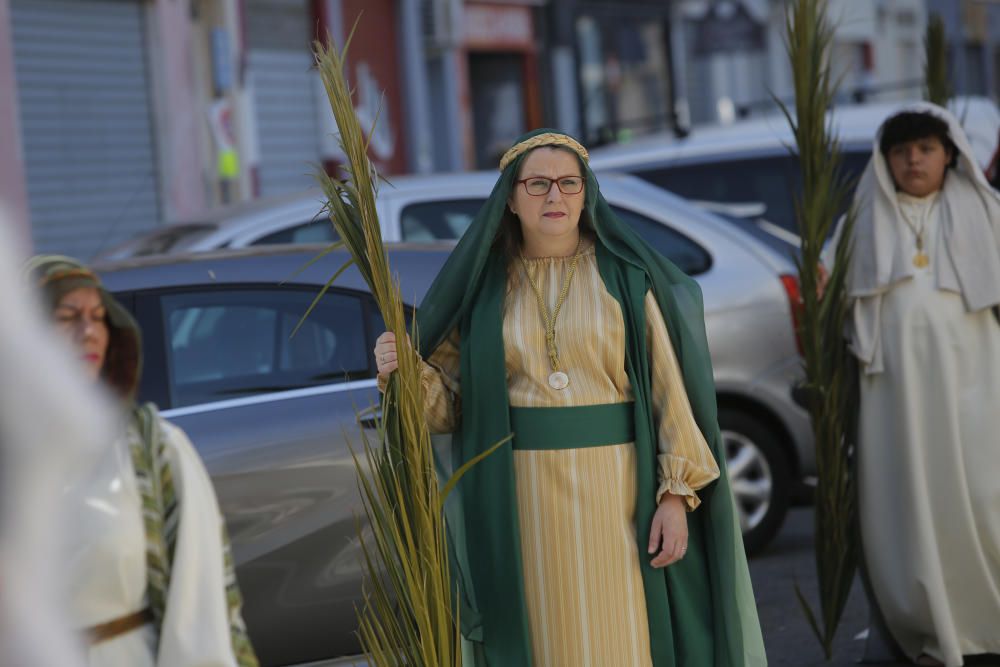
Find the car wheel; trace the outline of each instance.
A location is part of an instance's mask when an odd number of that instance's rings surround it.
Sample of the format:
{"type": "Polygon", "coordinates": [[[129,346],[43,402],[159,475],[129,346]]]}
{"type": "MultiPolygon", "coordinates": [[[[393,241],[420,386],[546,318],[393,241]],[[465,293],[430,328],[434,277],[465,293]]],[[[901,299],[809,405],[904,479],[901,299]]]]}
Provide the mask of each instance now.
{"type": "Polygon", "coordinates": [[[790,502],[791,478],[789,461],[772,430],[755,417],[737,410],[720,409],[719,420],[726,455],[727,469],[743,536],[746,551],[750,554],[758,553],[772,540],[783,523],[790,502]]]}

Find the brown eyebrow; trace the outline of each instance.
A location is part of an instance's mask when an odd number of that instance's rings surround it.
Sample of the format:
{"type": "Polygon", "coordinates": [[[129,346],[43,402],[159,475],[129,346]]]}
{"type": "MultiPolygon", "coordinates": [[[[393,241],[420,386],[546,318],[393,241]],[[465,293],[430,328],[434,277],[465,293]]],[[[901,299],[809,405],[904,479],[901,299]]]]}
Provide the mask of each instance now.
{"type": "MultiPolygon", "coordinates": [[[[70,304],[59,304],[53,309],[57,311],[61,309],[70,311],[76,313],[86,310],[86,307],[81,308],[70,304]]],[[[104,311],[106,312],[106,308],[103,304],[99,304],[93,308],[93,310],[104,311]]]]}

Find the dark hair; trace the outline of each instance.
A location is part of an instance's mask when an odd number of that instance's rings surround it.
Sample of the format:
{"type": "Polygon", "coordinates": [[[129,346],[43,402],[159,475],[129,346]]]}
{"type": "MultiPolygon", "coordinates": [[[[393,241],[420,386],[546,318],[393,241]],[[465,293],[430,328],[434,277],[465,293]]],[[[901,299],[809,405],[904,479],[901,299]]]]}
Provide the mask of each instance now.
{"type": "Polygon", "coordinates": [[[957,160],[957,149],[950,136],[947,122],[929,113],[923,112],[901,112],[887,119],[882,127],[879,150],[885,158],[894,146],[913,141],[933,137],[937,138],[952,156],[952,160],[950,166],[954,166],[957,160]]]}

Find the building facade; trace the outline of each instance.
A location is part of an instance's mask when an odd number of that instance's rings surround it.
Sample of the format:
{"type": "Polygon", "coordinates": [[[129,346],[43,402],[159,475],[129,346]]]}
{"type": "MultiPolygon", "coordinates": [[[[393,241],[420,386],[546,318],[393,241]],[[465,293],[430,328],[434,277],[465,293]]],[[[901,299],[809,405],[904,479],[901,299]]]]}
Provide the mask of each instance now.
{"type": "Polygon", "coordinates": [[[957,94],[984,95],[996,99],[1000,91],[1000,3],[993,0],[927,0],[928,11],[942,16],[949,46],[949,56],[953,87],[957,94]]]}
{"type": "Polygon", "coordinates": [[[330,34],[340,41],[364,8],[348,61],[348,78],[357,91],[357,115],[366,128],[378,114],[379,122],[371,143],[373,160],[381,171],[392,174],[409,169],[400,70],[397,0],[0,0],[0,96],[5,100],[0,118],[0,133],[14,140],[0,142],[0,192],[16,223],[36,251],[67,253],[86,259],[141,231],[169,222],[196,219],[215,206],[307,189],[317,164],[332,167],[341,161],[332,115],[312,57],[312,40],[330,34]]]}
{"type": "Polygon", "coordinates": [[[675,96],[671,47],[671,3],[634,0],[624,2],[610,2],[606,0],[581,0],[575,4],[570,28],[576,48],[580,115],[579,133],[585,141],[592,144],[627,138],[632,132],[641,133],[666,129],[675,126],[675,96]]]}
{"type": "MultiPolygon", "coordinates": [[[[787,0],[679,0],[673,4],[680,115],[691,124],[729,122],[742,115],[775,110],[772,94],[789,103],[794,93],[784,38],[787,0]]],[[[840,100],[901,99],[920,97],[923,83],[923,41],[927,18],[926,0],[874,0],[865,3],[852,0],[828,0],[828,15],[834,27],[831,61],[834,73],[840,77],[840,100]]]]}
{"type": "MultiPolygon", "coordinates": [[[[593,145],[775,110],[771,94],[790,102],[793,92],[784,41],[786,0],[0,0],[0,192],[3,204],[36,250],[65,252],[87,258],[138,232],[170,222],[196,219],[212,207],[308,188],[317,164],[333,170],[343,160],[325,93],[312,59],[311,42],[328,36],[341,45],[353,29],[347,75],[356,91],[356,113],[366,128],[378,117],[370,155],[383,174],[443,172],[495,167],[499,154],[527,129],[554,125],[593,145]]],[[[828,0],[835,31],[832,61],[842,79],[841,100],[919,98],[922,89],[923,37],[929,12],[941,13],[948,33],[956,93],[994,95],[1000,87],[1000,3],[986,0],[828,0]]]]}

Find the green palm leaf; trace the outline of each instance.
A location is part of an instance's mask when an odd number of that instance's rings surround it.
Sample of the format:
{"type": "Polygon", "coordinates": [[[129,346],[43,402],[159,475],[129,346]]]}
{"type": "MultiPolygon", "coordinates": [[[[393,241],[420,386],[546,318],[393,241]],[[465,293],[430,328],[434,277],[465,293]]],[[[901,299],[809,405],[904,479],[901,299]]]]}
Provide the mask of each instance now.
{"type": "Polygon", "coordinates": [[[363,450],[354,454],[369,535],[359,520],[365,577],[364,600],[357,610],[360,639],[372,666],[456,667],[461,664],[459,622],[442,507],[444,498],[471,463],[461,468],[442,490],[435,467],[430,435],[424,415],[424,398],[420,375],[420,359],[407,334],[407,323],[396,277],[391,273],[375,205],[380,178],[368,157],[369,141],[359,124],[344,72],[349,38],[342,52],[317,41],[314,45],[315,60],[338,127],[340,145],[347,159],[338,178],[320,171],[316,176],[327,201],[324,208],[340,237],[336,245],[347,248],[352,259],[333,276],[310,307],[310,313],[330,286],[350,264],[357,268],[370,289],[388,329],[396,335],[398,367],[388,382],[373,441],[362,428],[363,450]]]}
{"type": "Polygon", "coordinates": [[[842,228],[827,286],[820,294],[819,269],[823,248],[840,212],[847,207],[854,184],[843,174],[841,150],[827,119],[839,82],[832,79],[829,62],[833,30],[827,18],[825,0],[794,0],[786,17],[787,50],[792,68],[795,91],[795,110],[781,106],[795,136],[795,149],[804,185],[795,207],[802,248],[798,264],[802,301],[799,333],[802,339],[808,402],[815,442],[818,478],[815,509],[815,556],[819,588],[819,613],[815,613],[796,585],[796,595],[827,659],[831,659],[833,642],[857,569],[859,550],[855,527],[857,516],[855,485],[851,472],[850,457],[855,431],[853,426],[857,408],[855,364],[843,336],[847,310],[845,279],[851,253],[850,242],[855,213],[851,208],[841,221],[842,228]]]}

